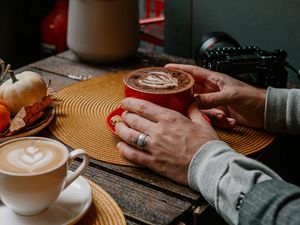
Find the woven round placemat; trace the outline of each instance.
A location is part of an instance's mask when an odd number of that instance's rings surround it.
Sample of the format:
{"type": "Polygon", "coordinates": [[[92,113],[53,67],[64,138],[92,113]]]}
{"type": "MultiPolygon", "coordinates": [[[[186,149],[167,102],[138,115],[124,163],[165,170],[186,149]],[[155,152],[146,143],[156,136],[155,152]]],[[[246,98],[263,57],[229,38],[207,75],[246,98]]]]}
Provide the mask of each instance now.
{"type": "MultiPolygon", "coordinates": [[[[55,95],[56,99],[62,101],[59,105],[55,107],[55,117],[49,127],[55,137],[72,148],[82,148],[86,149],[90,156],[95,159],[115,164],[137,166],[123,157],[122,157],[116,149],[116,145],[119,139],[109,131],[106,125],[106,118],[111,111],[119,106],[119,102],[123,97],[123,84],[122,79],[126,72],[111,73],[88,80],[79,82],[62,89],[55,95]]],[[[217,129],[220,138],[227,143],[238,152],[247,155],[254,153],[263,149],[269,145],[274,140],[275,135],[261,130],[248,128],[248,127],[239,126],[232,130],[223,130],[217,129]]]]}
{"type": "Polygon", "coordinates": [[[98,77],[88,80],[79,82],[65,88],[56,93],[55,97],[58,101],[62,101],[55,108],[55,113],[56,115],[49,127],[54,136],[61,141],[74,149],[79,148],[84,148],[92,158],[106,162],[124,165],[136,165],[120,155],[116,148],[116,145],[119,139],[108,130],[106,126],[106,117],[112,110],[116,108],[123,97],[123,84],[122,79],[125,73],[126,72],[120,72],[118,73],[113,73],[98,77]]]}
{"type": "Polygon", "coordinates": [[[84,216],[76,225],[126,225],[126,221],[123,213],[118,205],[110,195],[98,185],[91,181],[87,179],[90,185],[91,185],[93,198],[91,207],[88,211],[84,216]]]}

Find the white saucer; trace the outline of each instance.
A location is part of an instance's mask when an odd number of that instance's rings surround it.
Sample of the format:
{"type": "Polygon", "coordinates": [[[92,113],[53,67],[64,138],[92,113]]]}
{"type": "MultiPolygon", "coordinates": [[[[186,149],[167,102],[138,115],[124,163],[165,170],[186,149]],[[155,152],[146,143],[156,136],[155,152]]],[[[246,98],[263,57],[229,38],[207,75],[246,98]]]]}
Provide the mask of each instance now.
{"type": "MultiPolygon", "coordinates": [[[[80,220],[83,217],[90,207],[92,202],[92,191],[90,185],[81,175],[66,189],[60,194],[58,198],[46,211],[41,214],[34,216],[22,216],[15,213],[9,209],[0,201],[0,224],[19,225],[69,225],[74,224],[80,220]]],[[[71,171],[68,172],[72,173],[71,171]]]]}

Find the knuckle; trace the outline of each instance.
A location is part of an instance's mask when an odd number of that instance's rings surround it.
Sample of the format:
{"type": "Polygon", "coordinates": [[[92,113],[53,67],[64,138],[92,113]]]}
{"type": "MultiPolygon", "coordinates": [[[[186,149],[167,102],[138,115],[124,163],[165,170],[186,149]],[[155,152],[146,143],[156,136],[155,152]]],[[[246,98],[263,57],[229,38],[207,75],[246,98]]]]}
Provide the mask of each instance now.
{"type": "Polygon", "coordinates": [[[137,162],[138,161],[138,157],[135,151],[125,151],[124,154],[125,152],[125,157],[134,162],[137,162]]]}
{"type": "Polygon", "coordinates": [[[203,97],[201,95],[197,95],[195,98],[195,102],[197,106],[202,107],[203,107],[203,106],[205,102],[203,101],[203,97]]]}
{"type": "Polygon", "coordinates": [[[127,112],[124,116],[124,118],[123,116],[125,122],[132,128],[139,130],[140,126],[139,120],[140,122],[140,116],[136,114],[130,113],[127,112]]]}
{"type": "Polygon", "coordinates": [[[169,117],[172,117],[172,113],[169,111],[167,111],[163,113],[158,112],[154,112],[157,113],[155,114],[159,116],[161,122],[162,121],[167,121],[171,118],[169,117]]]}
{"type": "Polygon", "coordinates": [[[126,158],[132,161],[136,161],[137,160],[137,156],[135,152],[129,149],[127,145],[125,144],[119,144],[118,147],[119,151],[120,150],[122,155],[126,158]]]}
{"type": "Polygon", "coordinates": [[[116,133],[119,134],[122,132],[123,132],[124,124],[122,123],[116,123],[115,128],[116,133]]]}
{"type": "Polygon", "coordinates": [[[137,112],[141,115],[143,115],[147,107],[147,103],[141,103],[138,107],[137,112]]]}
{"type": "Polygon", "coordinates": [[[137,139],[133,134],[134,133],[129,133],[128,138],[128,140],[127,140],[129,144],[133,144],[134,145],[136,143],[137,139]]]}
{"type": "Polygon", "coordinates": [[[169,123],[175,123],[179,118],[181,116],[178,112],[172,111],[172,112],[164,114],[164,120],[169,123]]]}
{"type": "Polygon", "coordinates": [[[135,116],[134,116],[130,117],[130,119],[128,121],[129,126],[130,124],[130,127],[134,128],[138,128],[138,118],[135,116]]]}
{"type": "Polygon", "coordinates": [[[140,152],[138,150],[128,149],[127,148],[123,150],[122,151],[123,156],[129,160],[138,164],[140,164],[144,165],[147,160],[145,156],[140,155],[140,152]]]}
{"type": "Polygon", "coordinates": [[[165,134],[165,131],[163,126],[158,126],[157,128],[153,133],[153,139],[155,140],[159,139],[158,140],[162,138],[165,134]]]}

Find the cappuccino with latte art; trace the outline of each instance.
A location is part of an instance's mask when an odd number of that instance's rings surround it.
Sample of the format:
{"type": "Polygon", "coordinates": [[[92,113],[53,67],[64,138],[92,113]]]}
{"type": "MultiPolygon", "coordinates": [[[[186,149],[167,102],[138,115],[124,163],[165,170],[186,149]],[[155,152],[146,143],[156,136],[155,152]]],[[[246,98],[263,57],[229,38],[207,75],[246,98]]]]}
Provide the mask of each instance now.
{"type": "Polygon", "coordinates": [[[52,139],[40,137],[24,137],[22,138],[16,138],[0,144],[0,200],[9,208],[18,214],[25,215],[36,215],[44,211],[57,199],[61,192],[65,189],[83,173],[88,165],[89,161],[89,155],[82,149],[76,149],[69,152],[68,148],[60,142],[52,139]],[[83,157],[81,164],[72,174],[68,174],[68,168],[76,157],[83,157]]]}
{"type": "Polygon", "coordinates": [[[145,92],[156,93],[156,94],[161,93],[172,93],[180,91],[191,88],[194,84],[194,80],[192,76],[186,73],[180,71],[157,67],[152,68],[140,69],[126,76],[125,81],[127,85],[134,89],[140,90],[145,92]]]}
{"type": "Polygon", "coordinates": [[[125,97],[132,97],[141,99],[149,101],[156,104],[179,112],[185,115],[188,108],[193,101],[193,88],[195,81],[192,75],[183,71],[162,67],[145,67],[147,68],[138,69],[127,73],[123,80],[125,87],[125,97]]]}

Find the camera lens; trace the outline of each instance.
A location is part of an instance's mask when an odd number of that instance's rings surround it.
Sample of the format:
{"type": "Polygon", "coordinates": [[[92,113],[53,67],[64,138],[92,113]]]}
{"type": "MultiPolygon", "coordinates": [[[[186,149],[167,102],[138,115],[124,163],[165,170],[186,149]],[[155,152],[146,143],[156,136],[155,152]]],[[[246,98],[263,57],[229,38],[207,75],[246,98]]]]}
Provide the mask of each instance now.
{"type": "Polygon", "coordinates": [[[224,32],[216,31],[208,33],[201,38],[201,42],[197,49],[196,48],[195,57],[195,61],[197,65],[202,66],[203,66],[205,58],[206,51],[213,50],[218,48],[227,47],[240,47],[239,43],[228,34],[224,32]]]}

